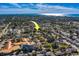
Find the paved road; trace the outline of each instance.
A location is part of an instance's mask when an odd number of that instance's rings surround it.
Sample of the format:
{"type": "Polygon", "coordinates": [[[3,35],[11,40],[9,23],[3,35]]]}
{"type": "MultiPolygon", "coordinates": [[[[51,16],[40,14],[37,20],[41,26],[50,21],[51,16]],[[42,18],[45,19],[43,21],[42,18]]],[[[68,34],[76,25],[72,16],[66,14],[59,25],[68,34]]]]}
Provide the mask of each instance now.
{"type": "MultiPolygon", "coordinates": [[[[74,48],[77,49],[78,53],[79,52],[79,48],[71,41],[71,39],[63,35],[61,36],[67,39],[64,40],[64,43],[69,44],[74,48]]],[[[60,34],[58,33],[57,33],[53,28],[53,33],[56,34],[60,34]]]]}
{"type": "MultiPolygon", "coordinates": [[[[11,22],[9,22],[9,23],[5,28],[5,30],[4,28],[1,34],[0,35],[1,38],[5,33],[7,33],[8,28],[7,30],[7,28],[10,26],[11,22]]],[[[4,39],[1,43],[0,41],[0,48],[4,46],[4,44],[7,40],[8,39],[4,39]]],[[[12,17],[12,20],[16,18],[14,17],[12,17]]]]}

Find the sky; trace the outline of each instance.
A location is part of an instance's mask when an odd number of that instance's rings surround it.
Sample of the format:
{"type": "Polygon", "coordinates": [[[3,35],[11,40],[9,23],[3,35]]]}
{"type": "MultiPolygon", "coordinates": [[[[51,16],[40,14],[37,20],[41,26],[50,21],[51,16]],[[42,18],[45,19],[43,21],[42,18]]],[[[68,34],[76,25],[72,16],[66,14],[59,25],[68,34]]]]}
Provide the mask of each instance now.
{"type": "Polygon", "coordinates": [[[74,14],[79,14],[79,3],[0,3],[0,14],[36,14],[49,15],[61,15],[74,14]]]}

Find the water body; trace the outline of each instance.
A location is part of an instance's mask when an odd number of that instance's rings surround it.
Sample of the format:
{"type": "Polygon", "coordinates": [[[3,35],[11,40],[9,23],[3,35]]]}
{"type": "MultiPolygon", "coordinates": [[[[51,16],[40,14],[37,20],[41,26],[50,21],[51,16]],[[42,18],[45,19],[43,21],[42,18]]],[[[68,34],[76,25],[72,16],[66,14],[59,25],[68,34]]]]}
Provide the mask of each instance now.
{"type": "MultiPolygon", "coordinates": [[[[45,15],[39,14],[0,14],[0,16],[49,16],[49,15],[45,15]]],[[[62,16],[71,17],[79,17],[79,14],[65,14],[62,16]]],[[[53,15],[51,15],[51,16],[55,16],[53,15]]]]}

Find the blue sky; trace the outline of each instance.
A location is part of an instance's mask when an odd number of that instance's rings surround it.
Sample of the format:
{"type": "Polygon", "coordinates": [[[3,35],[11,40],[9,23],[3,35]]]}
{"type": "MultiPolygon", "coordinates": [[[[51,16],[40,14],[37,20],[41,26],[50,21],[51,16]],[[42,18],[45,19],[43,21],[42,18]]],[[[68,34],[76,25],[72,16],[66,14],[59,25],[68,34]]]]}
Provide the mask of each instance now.
{"type": "Polygon", "coordinates": [[[0,14],[34,14],[32,13],[37,14],[79,14],[79,3],[0,3],[0,14]]]}

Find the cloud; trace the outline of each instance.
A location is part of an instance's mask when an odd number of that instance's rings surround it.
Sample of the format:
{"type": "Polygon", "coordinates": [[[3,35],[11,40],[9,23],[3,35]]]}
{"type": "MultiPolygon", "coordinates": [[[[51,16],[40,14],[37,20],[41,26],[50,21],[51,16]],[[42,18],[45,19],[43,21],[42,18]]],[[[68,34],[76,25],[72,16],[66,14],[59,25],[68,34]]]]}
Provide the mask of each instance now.
{"type": "Polygon", "coordinates": [[[38,4],[36,6],[41,12],[42,13],[79,13],[79,9],[66,7],[62,6],[52,5],[54,6],[50,5],[38,4]]]}
{"type": "Polygon", "coordinates": [[[0,9],[0,14],[27,14],[34,13],[38,13],[39,11],[28,8],[6,8],[4,9],[0,9]]]}
{"type": "Polygon", "coordinates": [[[56,14],[54,13],[58,14],[56,13],[61,14],[79,14],[79,9],[76,8],[72,8],[63,6],[56,5],[42,4],[19,4],[11,3],[11,6],[14,6],[18,8],[4,8],[7,7],[6,5],[2,7],[5,7],[0,9],[0,14],[21,14],[25,13],[23,14],[33,13],[42,14],[46,13],[50,13],[51,15],[51,13],[56,14]]]}
{"type": "Polygon", "coordinates": [[[9,8],[9,7],[5,5],[1,5],[3,6],[0,6],[0,8],[9,8]]]}
{"type": "Polygon", "coordinates": [[[20,8],[22,7],[18,4],[14,3],[1,3],[0,5],[0,9],[3,8],[20,8]]]}
{"type": "Polygon", "coordinates": [[[22,8],[19,4],[15,3],[10,3],[14,6],[20,8],[22,8]]]}

